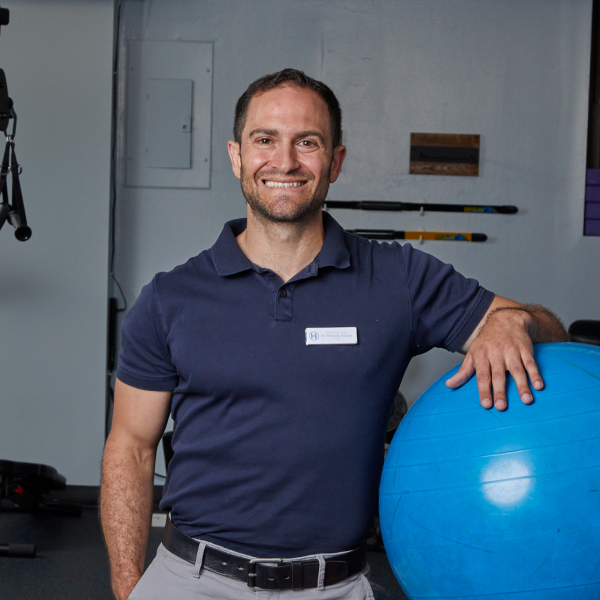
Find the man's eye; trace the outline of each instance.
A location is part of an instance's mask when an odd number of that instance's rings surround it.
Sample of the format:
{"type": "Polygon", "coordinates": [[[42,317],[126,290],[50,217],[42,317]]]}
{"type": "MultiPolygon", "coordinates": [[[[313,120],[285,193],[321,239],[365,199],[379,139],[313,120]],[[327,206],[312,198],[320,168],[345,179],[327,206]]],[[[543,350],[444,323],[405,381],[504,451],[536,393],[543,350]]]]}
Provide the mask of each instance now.
{"type": "Polygon", "coordinates": [[[271,141],[270,139],[266,138],[261,138],[257,140],[257,144],[258,143],[262,145],[265,145],[270,143],[271,141]]]}
{"type": "Polygon", "coordinates": [[[310,140],[302,140],[299,144],[305,147],[312,147],[316,145],[314,141],[310,140]]]}

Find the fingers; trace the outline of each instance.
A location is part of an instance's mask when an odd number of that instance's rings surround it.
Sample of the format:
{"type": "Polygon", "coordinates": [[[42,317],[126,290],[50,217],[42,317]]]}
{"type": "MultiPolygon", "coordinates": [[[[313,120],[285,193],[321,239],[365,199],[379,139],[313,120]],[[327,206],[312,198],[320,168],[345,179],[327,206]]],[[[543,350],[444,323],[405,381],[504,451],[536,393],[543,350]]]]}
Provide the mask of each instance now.
{"type": "Polygon", "coordinates": [[[531,404],[533,401],[533,396],[528,385],[527,372],[524,367],[521,357],[521,356],[515,359],[507,366],[515,382],[521,401],[526,404],[531,404]]]}
{"type": "Polygon", "coordinates": [[[488,409],[492,407],[491,379],[489,375],[489,369],[475,367],[475,360],[473,354],[468,352],[460,368],[455,375],[445,382],[448,388],[455,389],[463,385],[476,373],[477,375],[477,385],[479,392],[479,396],[481,404],[484,408],[488,409]]]}
{"type": "Polygon", "coordinates": [[[496,366],[492,367],[492,378],[493,396],[494,406],[497,410],[502,411],[506,410],[507,406],[508,406],[506,392],[506,369],[503,363],[500,367],[496,366]]]}
{"type": "Polygon", "coordinates": [[[472,376],[475,372],[473,357],[469,354],[467,354],[460,368],[457,373],[445,382],[447,387],[454,389],[459,387],[465,384],[472,376]]]}
{"type": "Polygon", "coordinates": [[[476,369],[476,379],[480,403],[483,408],[489,409],[493,406],[492,395],[492,379],[490,365],[488,364],[487,368],[480,367],[479,369],[476,369]]]}
{"type": "Polygon", "coordinates": [[[446,381],[446,386],[453,389],[457,388],[465,384],[476,373],[479,400],[483,408],[489,409],[493,406],[500,411],[504,411],[508,407],[506,389],[506,383],[507,371],[512,375],[522,402],[530,405],[533,401],[533,395],[530,389],[528,379],[536,390],[543,390],[544,384],[534,359],[532,350],[514,347],[508,351],[493,353],[480,349],[474,353],[468,352],[460,368],[455,375],[446,381]]]}
{"type": "Polygon", "coordinates": [[[539,371],[533,355],[529,353],[523,357],[523,364],[529,376],[529,378],[534,388],[539,391],[544,388],[544,383],[539,371]]]}
{"type": "Polygon", "coordinates": [[[521,401],[526,404],[531,404],[535,400],[529,386],[528,375],[535,390],[541,390],[544,386],[543,382],[532,353],[527,350],[509,352],[506,358],[501,354],[490,359],[487,355],[474,359],[480,402],[485,409],[493,406],[498,410],[503,411],[508,407],[506,389],[506,381],[507,373],[511,374],[515,382],[521,401]]]}
{"type": "MultiPolygon", "coordinates": [[[[493,407],[492,392],[492,383],[493,379],[490,374],[492,371],[490,361],[479,358],[476,366],[476,361],[472,353],[468,353],[465,358],[460,368],[455,375],[446,381],[446,386],[453,389],[457,388],[463,385],[476,373],[479,396],[481,406],[487,409],[493,407]]],[[[496,376],[496,383],[498,390],[502,390],[501,394],[497,399],[501,400],[496,408],[504,406],[498,410],[504,410],[506,407],[506,397],[504,391],[504,371],[502,371],[502,377],[496,376]]]]}

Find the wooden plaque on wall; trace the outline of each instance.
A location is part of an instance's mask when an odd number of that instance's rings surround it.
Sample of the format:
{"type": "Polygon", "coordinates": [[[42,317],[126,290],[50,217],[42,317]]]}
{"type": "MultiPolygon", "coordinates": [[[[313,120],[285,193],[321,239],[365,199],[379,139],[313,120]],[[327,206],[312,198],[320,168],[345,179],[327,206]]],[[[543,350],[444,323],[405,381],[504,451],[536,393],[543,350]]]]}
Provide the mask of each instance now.
{"type": "Polygon", "coordinates": [[[470,134],[444,134],[422,133],[411,133],[410,174],[425,175],[472,176],[479,176],[479,157],[480,135],[470,134]]]}

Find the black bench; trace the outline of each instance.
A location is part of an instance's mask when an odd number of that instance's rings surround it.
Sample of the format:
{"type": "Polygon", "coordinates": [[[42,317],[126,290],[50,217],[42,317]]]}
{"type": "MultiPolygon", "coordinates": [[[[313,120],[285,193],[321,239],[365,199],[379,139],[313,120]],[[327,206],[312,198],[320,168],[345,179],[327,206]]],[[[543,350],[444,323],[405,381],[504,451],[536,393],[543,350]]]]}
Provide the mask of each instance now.
{"type": "MultiPolygon", "coordinates": [[[[67,480],[52,467],[41,464],[0,460],[0,511],[4,502],[14,509],[29,512],[33,512],[50,508],[46,503],[47,494],[51,491],[65,490],[67,480]]],[[[34,557],[36,552],[35,544],[18,544],[0,543],[0,556],[27,557],[34,557]]],[[[60,506],[55,504],[53,508],[60,506]]],[[[79,514],[82,508],[79,506],[79,514]]]]}
{"type": "Polygon", "coordinates": [[[590,344],[600,346],[600,321],[596,320],[579,320],[572,323],[568,329],[568,333],[571,341],[574,342],[590,344]]]}

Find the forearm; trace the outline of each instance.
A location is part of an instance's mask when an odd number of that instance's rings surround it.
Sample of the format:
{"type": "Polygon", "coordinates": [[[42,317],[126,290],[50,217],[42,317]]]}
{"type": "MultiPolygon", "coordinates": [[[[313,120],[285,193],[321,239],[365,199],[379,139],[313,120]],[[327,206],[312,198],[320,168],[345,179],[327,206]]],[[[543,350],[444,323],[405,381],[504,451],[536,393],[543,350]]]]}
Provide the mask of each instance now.
{"type": "MultiPolygon", "coordinates": [[[[524,305],[520,307],[500,307],[492,311],[488,317],[488,321],[497,313],[501,311],[519,311],[529,316],[525,318],[525,323],[529,335],[533,343],[564,342],[569,341],[568,335],[563,325],[557,317],[550,310],[538,305],[524,305]]],[[[500,317],[504,315],[496,315],[500,317]]]]}
{"type": "Polygon", "coordinates": [[[112,587],[117,600],[125,600],[143,573],[144,563],[150,527],[153,501],[153,480],[155,452],[135,450],[125,447],[109,437],[104,451],[100,505],[101,521],[110,561],[112,587]]]}

